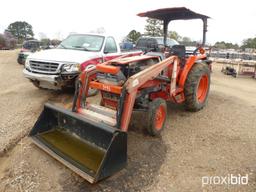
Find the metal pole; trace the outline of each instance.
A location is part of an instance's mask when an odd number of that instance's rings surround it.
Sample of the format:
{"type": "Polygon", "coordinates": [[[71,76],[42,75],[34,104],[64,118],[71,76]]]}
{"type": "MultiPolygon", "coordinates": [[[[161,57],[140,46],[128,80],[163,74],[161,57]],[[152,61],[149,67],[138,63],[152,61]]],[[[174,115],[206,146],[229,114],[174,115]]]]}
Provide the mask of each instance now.
{"type": "Polygon", "coordinates": [[[168,27],[169,21],[165,20],[164,21],[163,25],[164,39],[164,46],[166,46],[168,31],[168,27]]]}
{"type": "Polygon", "coordinates": [[[207,18],[203,18],[202,21],[203,19],[203,37],[202,46],[204,46],[206,42],[206,38],[207,26],[207,18]]]}

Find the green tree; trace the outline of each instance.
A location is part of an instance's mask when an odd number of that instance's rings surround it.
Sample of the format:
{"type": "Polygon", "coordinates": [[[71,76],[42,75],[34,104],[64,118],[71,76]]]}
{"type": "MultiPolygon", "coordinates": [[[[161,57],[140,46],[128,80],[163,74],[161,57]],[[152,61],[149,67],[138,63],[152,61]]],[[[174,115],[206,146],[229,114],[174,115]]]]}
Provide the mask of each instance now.
{"type": "Polygon", "coordinates": [[[169,31],[169,32],[168,36],[172,39],[176,39],[174,40],[179,41],[183,38],[175,31],[169,31]]]}
{"type": "Polygon", "coordinates": [[[221,49],[237,49],[240,47],[236,44],[234,44],[229,42],[219,41],[221,42],[216,42],[214,46],[215,47],[221,49]]]}
{"type": "Polygon", "coordinates": [[[223,41],[219,42],[216,42],[214,45],[214,47],[221,49],[226,49],[226,43],[223,41]]]}
{"type": "Polygon", "coordinates": [[[48,48],[51,44],[51,40],[48,38],[44,38],[46,39],[41,39],[40,45],[45,48],[48,48]]]}
{"type": "Polygon", "coordinates": [[[151,36],[163,36],[162,21],[156,19],[152,19],[148,18],[146,21],[147,23],[145,27],[145,34],[151,36]]]}
{"type": "Polygon", "coordinates": [[[140,36],[141,38],[141,33],[136,31],[137,30],[133,30],[131,31],[130,31],[126,38],[127,40],[133,43],[137,43],[135,42],[137,41],[140,36]]]}
{"type": "Polygon", "coordinates": [[[242,46],[243,50],[245,48],[251,48],[256,49],[256,37],[254,38],[249,38],[244,40],[242,46]]]}
{"type": "Polygon", "coordinates": [[[187,46],[197,46],[198,44],[198,42],[196,41],[191,40],[189,37],[181,37],[181,38],[180,42],[179,40],[180,44],[187,46]]]}
{"type": "Polygon", "coordinates": [[[14,37],[9,31],[5,30],[4,33],[5,42],[5,46],[10,49],[14,49],[15,48],[17,43],[17,39],[15,38],[14,37]]]}
{"type": "Polygon", "coordinates": [[[238,49],[240,47],[236,44],[231,43],[227,43],[225,44],[227,49],[238,49]]]}
{"type": "Polygon", "coordinates": [[[16,38],[17,38],[19,43],[20,43],[29,38],[32,38],[34,35],[32,28],[32,26],[26,22],[24,21],[17,21],[13,23],[12,23],[8,26],[7,31],[8,31],[16,38]]]}
{"type": "Polygon", "coordinates": [[[0,34],[0,48],[1,50],[4,46],[5,48],[5,39],[3,34],[0,34]]]}
{"type": "Polygon", "coordinates": [[[56,39],[52,39],[51,41],[51,45],[55,46],[54,47],[58,46],[61,42],[60,40],[56,39]]]}

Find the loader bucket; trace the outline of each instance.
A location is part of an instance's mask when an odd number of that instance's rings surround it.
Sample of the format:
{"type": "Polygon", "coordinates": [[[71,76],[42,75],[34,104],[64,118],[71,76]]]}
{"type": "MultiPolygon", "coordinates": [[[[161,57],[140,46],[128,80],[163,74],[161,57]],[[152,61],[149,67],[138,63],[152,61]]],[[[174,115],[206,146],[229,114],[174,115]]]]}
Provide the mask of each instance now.
{"type": "Polygon", "coordinates": [[[94,183],[102,179],[111,175],[125,167],[127,160],[127,135],[125,132],[102,123],[93,121],[81,115],[56,106],[48,103],[44,105],[44,109],[29,135],[35,144],[88,181],[94,183]]]}

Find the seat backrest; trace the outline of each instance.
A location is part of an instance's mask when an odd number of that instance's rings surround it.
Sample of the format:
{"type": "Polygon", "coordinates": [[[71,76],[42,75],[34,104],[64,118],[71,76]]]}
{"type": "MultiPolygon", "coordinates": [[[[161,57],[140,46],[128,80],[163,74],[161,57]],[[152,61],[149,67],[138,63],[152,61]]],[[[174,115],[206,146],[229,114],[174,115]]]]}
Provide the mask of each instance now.
{"type": "Polygon", "coordinates": [[[173,45],[171,49],[171,54],[174,55],[178,56],[180,59],[185,58],[186,54],[186,49],[184,45],[173,45]]]}

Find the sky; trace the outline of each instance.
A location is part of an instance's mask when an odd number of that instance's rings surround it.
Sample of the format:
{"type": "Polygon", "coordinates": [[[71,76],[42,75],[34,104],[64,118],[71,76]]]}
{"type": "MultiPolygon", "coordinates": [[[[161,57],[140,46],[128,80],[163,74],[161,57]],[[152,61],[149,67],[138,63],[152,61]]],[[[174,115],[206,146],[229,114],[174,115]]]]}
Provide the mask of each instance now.
{"type": "MultiPolygon", "coordinates": [[[[24,0],[1,0],[0,23],[0,34],[6,29],[10,23],[17,21],[25,21],[32,25],[36,38],[44,37],[53,38],[57,38],[64,39],[70,32],[84,33],[94,31],[100,28],[104,28],[107,34],[113,35],[119,40],[126,36],[130,31],[134,29],[143,33],[146,22],[146,18],[136,16],[137,13],[143,12],[160,8],[177,7],[186,7],[198,13],[204,14],[212,17],[208,21],[207,43],[213,44],[217,41],[223,41],[241,44],[244,39],[251,38],[256,36],[256,13],[255,9],[256,5],[256,1],[250,0],[238,0],[234,1],[214,0],[106,0],[92,0],[88,1],[84,0],[24,0]]],[[[186,21],[180,20],[169,23],[169,30],[176,31],[182,36],[190,37],[193,40],[200,41],[202,38],[202,20],[194,20],[186,21]]]]}

